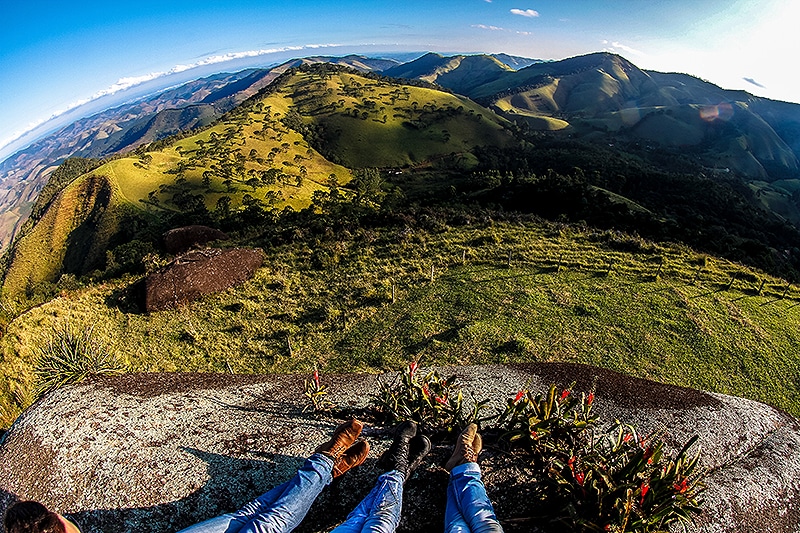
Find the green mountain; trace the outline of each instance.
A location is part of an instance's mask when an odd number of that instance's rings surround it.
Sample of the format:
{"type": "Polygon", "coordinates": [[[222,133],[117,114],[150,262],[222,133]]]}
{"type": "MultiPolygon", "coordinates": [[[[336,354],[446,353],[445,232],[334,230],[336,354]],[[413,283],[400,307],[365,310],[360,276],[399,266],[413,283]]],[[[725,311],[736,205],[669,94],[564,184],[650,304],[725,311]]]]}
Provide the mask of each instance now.
{"type": "MultiPolygon", "coordinates": [[[[552,102],[570,109],[594,105],[598,113],[582,116],[563,114],[564,132],[541,132],[424,80],[405,81],[324,63],[289,68],[215,122],[104,161],[71,159],[56,171],[31,211],[31,224],[7,257],[1,310],[0,425],[33,401],[42,347],[51,333],[66,322],[111,351],[117,364],[131,371],[305,372],[317,365],[325,372],[400,368],[410,360],[452,364],[539,360],[588,362],[638,376],[758,399],[799,413],[796,359],[800,294],[791,283],[800,269],[800,231],[761,207],[764,200],[734,172],[709,171],[686,146],[645,139],[663,120],[693,126],[692,104],[682,103],[611,130],[612,121],[622,122],[620,100],[648,90],[647,76],[604,54],[568,65],[542,65],[573,84],[564,95],[554,89],[552,102]],[[232,240],[223,246],[249,246],[264,249],[265,264],[248,283],[169,311],[142,314],[132,292],[136,282],[172,259],[159,240],[164,230],[198,222],[228,231],[232,240]],[[598,59],[608,62],[601,72],[590,66],[598,59]],[[599,78],[603,96],[593,92],[599,78]]],[[[457,70],[481,64],[494,74],[529,77],[530,73],[512,72],[488,59],[465,60],[436,80],[467,80],[457,70]]],[[[740,110],[725,123],[734,128],[777,132],[766,119],[740,110]]]]}
{"type": "Polygon", "coordinates": [[[460,94],[469,94],[478,87],[485,85],[499,78],[502,74],[514,72],[514,69],[493,56],[485,55],[460,55],[447,57],[433,53],[429,53],[413,61],[385,70],[382,74],[393,77],[419,79],[440,85],[460,94]]]}
{"type": "MultiPolygon", "coordinates": [[[[14,246],[2,289],[5,295],[13,298],[41,282],[54,283],[65,273],[79,276],[105,268],[108,248],[131,239],[130,219],[141,219],[141,224],[151,224],[186,211],[235,211],[255,202],[275,210],[289,207],[299,210],[309,206],[315,193],[351,181],[351,169],[370,166],[395,167],[424,164],[444,158],[450,160],[480,144],[503,148],[514,142],[504,120],[467,99],[430,88],[403,85],[386,78],[371,78],[336,67],[310,67],[289,70],[264,91],[213,125],[187,137],[158,145],[159,149],[116,158],[75,179],[51,203],[30,231],[14,246]]],[[[156,116],[159,120],[169,119],[168,111],[156,116]]]]}
{"type": "MultiPolygon", "coordinates": [[[[518,70],[498,66],[495,59],[488,56],[444,56],[429,54],[415,61],[387,70],[387,74],[431,81],[486,105],[508,119],[536,130],[551,131],[563,130],[574,137],[606,141],[610,138],[647,142],[654,147],[680,148],[694,154],[709,169],[734,173],[756,181],[795,180],[800,174],[800,105],[777,102],[755,97],[743,91],[729,91],[691,76],[644,71],[620,56],[607,53],[596,53],[552,62],[539,62],[518,70]]],[[[785,192],[785,188],[756,186],[761,194],[785,192]]],[[[790,220],[799,224],[800,219],[793,215],[790,220]]]]}

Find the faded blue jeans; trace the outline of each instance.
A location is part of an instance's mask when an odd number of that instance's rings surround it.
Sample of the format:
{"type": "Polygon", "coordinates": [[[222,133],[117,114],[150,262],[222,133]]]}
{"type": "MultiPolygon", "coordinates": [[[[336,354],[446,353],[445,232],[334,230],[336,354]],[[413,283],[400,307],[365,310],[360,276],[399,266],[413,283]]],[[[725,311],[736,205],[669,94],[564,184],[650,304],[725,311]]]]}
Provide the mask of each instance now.
{"type": "Polygon", "coordinates": [[[481,472],[477,463],[471,462],[457,466],[452,469],[447,490],[447,501],[445,515],[445,533],[501,533],[504,532],[497,519],[492,505],[486,493],[485,487],[481,479],[481,472]]]}
{"type": "MultiPolygon", "coordinates": [[[[332,480],[333,460],[321,454],[313,454],[298,471],[292,479],[274,488],[235,512],[215,517],[187,528],[178,533],[289,533],[299,525],[320,493],[332,480]]],[[[374,488],[348,517],[346,521],[334,530],[338,533],[358,533],[363,532],[392,533],[399,523],[402,499],[403,475],[394,470],[380,476],[374,488]]]]}

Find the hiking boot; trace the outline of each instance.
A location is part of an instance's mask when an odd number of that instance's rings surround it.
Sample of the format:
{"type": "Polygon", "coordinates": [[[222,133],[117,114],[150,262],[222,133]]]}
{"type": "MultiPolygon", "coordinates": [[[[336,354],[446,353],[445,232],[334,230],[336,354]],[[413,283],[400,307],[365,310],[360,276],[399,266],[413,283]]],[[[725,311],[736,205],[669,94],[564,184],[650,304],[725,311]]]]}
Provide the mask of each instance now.
{"type": "Polygon", "coordinates": [[[335,461],[341,457],[354,443],[358,438],[363,427],[363,423],[355,419],[353,419],[338,426],[334,431],[333,435],[330,440],[319,446],[314,453],[320,453],[329,457],[335,461]]]}
{"type": "Polygon", "coordinates": [[[417,426],[415,422],[411,421],[405,421],[396,428],[395,437],[393,442],[389,448],[380,458],[379,463],[386,471],[396,470],[405,475],[409,470],[410,463],[409,459],[410,445],[411,440],[415,437],[417,430],[417,426]]]}
{"type": "Polygon", "coordinates": [[[477,432],[477,425],[473,423],[465,428],[461,433],[458,438],[452,455],[445,465],[445,470],[450,471],[457,466],[470,462],[476,462],[479,454],[482,448],[482,438],[477,432]]]}
{"type": "Polygon", "coordinates": [[[341,456],[334,460],[332,474],[334,478],[339,477],[350,469],[360,465],[366,460],[369,452],[369,444],[364,440],[359,440],[345,451],[341,456]]]}
{"type": "Polygon", "coordinates": [[[411,439],[409,444],[408,465],[407,471],[402,472],[404,475],[404,483],[409,479],[413,472],[420,464],[425,456],[430,452],[432,445],[428,437],[424,435],[417,435],[411,439]]]}

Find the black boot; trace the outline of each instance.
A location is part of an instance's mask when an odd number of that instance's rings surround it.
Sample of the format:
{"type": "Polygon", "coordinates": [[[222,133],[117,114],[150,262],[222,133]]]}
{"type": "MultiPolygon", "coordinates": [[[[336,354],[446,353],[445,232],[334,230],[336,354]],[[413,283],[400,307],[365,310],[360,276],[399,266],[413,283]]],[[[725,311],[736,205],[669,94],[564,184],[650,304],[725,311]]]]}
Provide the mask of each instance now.
{"type": "Polygon", "coordinates": [[[379,463],[387,471],[396,470],[404,476],[404,482],[408,480],[413,471],[418,467],[422,460],[429,452],[431,448],[431,441],[425,435],[416,435],[417,429],[416,423],[412,421],[405,421],[396,430],[395,438],[391,446],[382,456],[379,463]]]}
{"type": "Polygon", "coordinates": [[[425,456],[430,452],[432,445],[428,437],[424,435],[417,435],[411,439],[409,449],[408,470],[404,474],[404,483],[409,479],[413,472],[420,464],[425,456]]]}
{"type": "Polygon", "coordinates": [[[410,441],[415,437],[417,430],[417,424],[412,421],[405,421],[396,428],[394,441],[386,452],[381,456],[378,464],[387,471],[395,470],[406,475],[409,469],[409,463],[410,441]]]}

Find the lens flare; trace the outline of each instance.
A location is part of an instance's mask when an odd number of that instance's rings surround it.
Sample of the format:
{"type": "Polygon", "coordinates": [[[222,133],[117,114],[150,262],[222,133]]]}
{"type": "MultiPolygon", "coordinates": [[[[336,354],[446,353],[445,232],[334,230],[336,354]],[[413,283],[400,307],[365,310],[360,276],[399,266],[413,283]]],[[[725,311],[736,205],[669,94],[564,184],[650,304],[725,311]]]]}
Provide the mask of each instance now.
{"type": "Polygon", "coordinates": [[[733,106],[728,102],[717,105],[704,106],[700,110],[700,118],[705,121],[712,122],[719,120],[726,121],[733,117],[734,111],[733,106]]]}

